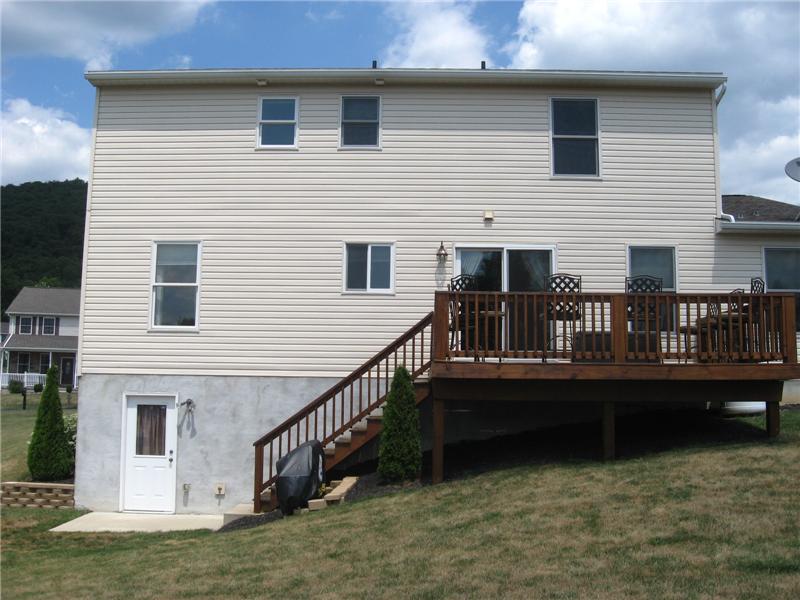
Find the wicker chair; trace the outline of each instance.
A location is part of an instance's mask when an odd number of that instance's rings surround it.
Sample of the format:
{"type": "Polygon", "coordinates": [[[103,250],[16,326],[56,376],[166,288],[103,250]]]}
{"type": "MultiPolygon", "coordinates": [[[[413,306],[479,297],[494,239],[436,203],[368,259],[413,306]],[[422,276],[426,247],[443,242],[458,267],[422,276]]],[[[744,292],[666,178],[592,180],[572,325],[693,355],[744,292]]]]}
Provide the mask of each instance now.
{"type": "Polygon", "coordinates": [[[760,277],[751,278],[751,294],[765,294],[765,281],[760,277]]]}

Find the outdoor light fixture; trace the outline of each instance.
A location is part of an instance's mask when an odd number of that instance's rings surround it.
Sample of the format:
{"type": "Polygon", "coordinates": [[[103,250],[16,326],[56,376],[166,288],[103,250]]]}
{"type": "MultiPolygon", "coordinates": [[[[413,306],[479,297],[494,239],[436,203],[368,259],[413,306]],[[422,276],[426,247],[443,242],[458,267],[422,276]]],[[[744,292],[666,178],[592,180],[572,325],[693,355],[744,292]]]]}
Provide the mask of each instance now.
{"type": "Polygon", "coordinates": [[[436,253],[436,256],[439,262],[442,263],[446,261],[448,256],[448,253],[444,246],[443,241],[442,241],[439,248],[436,253]]]}
{"type": "Polygon", "coordinates": [[[483,217],[484,221],[489,221],[489,222],[493,221],[495,217],[494,215],[494,211],[490,209],[486,209],[488,210],[484,210],[483,217]]]}
{"type": "Polygon", "coordinates": [[[256,84],[261,87],[267,86],[267,80],[263,79],[258,79],[257,81],[256,79],[256,84]]]}

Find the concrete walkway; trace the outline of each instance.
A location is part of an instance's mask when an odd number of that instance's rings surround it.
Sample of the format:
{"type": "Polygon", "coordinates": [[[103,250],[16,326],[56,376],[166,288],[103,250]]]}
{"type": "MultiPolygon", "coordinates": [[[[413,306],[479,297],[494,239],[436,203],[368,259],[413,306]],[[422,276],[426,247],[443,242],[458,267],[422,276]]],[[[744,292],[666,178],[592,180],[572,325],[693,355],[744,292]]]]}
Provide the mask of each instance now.
{"type": "Polygon", "coordinates": [[[159,514],[151,514],[104,512],[92,512],[60,525],[50,530],[54,532],[154,532],[199,530],[203,529],[218,530],[223,524],[223,515],[159,514]]]}

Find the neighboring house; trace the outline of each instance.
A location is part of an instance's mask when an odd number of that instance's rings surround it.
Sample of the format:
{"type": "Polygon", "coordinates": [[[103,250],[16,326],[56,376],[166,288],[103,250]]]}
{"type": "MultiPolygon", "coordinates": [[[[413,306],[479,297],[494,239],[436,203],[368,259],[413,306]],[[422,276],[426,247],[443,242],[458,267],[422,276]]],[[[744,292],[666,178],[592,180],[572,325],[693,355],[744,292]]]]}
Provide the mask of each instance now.
{"type": "Polygon", "coordinates": [[[76,385],[76,355],[78,347],[80,289],[24,287],[12,302],[6,312],[9,318],[9,336],[3,344],[3,351],[7,356],[2,377],[2,387],[7,386],[9,378],[21,380],[30,387],[36,383],[44,383],[46,373],[50,365],[57,365],[59,369],[59,385],[76,385]]]}
{"type": "MultiPolygon", "coordinates": [[[[731,223],[744,222],[775,223],[800,223],[800,204],[791,204],[751,195],[722,195],[722,211],[731,223]]],[[[800,185],[797,185],[797,199],[800,203],[800,185]]]]}
{"type": "Polygon", "coordinates": [[[800,377],[793,348],[792,296],[727,296],[759,275],[784,290],[796,287],[800,224],[738,235],[721,219],[716,91],[726,79],[718,73],[677,73],[415,69],[220,70],[88,73],[97,90],[87,221],[79,363],[81,392],[75,502],[96,510],[215,512],[261,496],[274,481],[274,462],[300,441],[316,437],[328,446],[327,466],[339,464],[381,430],[376,411],[395,365],[405,363],[414,373],[422,401],[427,440],[433,411],[434,480],[441,476],[445,402],[462,403],[447,415],[449,440],[479,422],[477,436],[529,427],[523,402],[503,420],[468,400],[581,398],[557,418],[598,417],[595,401],[602,399],[606,455],[613,454],[613,402],[624,399],[707,401],[716,394],[756,394],[769,400],[770,431],[775,433],[782,380],[800,377]],[[556,303],[545,293],[545,277],[559,272],[582,275],[582,293],[556,303]],[[647,274],[661,280],[659,305],[626,297],[626,276],[647,274]],[[451,277],[475,275],[489,295],[446,293],[451,277]]]}

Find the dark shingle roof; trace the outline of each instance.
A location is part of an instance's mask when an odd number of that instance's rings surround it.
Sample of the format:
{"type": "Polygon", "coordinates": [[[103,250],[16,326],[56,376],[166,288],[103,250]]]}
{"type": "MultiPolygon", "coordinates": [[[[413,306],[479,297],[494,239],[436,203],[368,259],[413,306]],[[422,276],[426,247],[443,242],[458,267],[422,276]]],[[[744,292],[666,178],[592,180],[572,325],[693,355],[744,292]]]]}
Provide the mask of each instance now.
{"type": "Polygon", "coordinates": [[[783,222],[800,222],[800,206],[756,196],[746,195],[722,195],[722,212],[731,215],[738,221],[783,222]]]}
{"type": "Polygon", "coordinates": [[[13,334],[9,339],[4,346],[4,350],[20,350],[24,351],[28,350],[59,351],[77,351],[78,345],[78,336],[28,335],[13,334]]]}
{"type": "Polygon", "coordinates": [[[42,288],[24,287],[12,302],[6,312],[10,314],[57,315],[79,315],[80,299],[80,289],[66,288],[42,288]]]}

